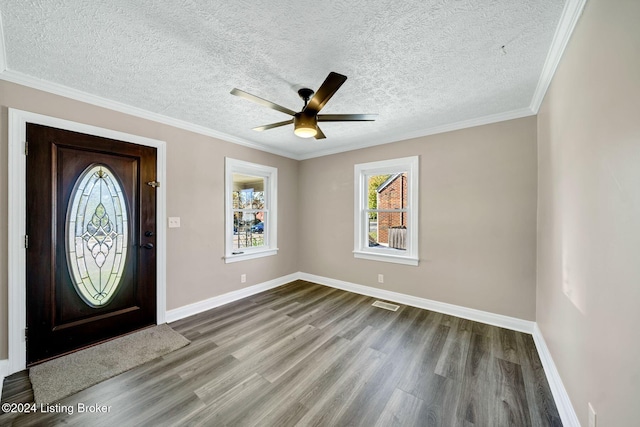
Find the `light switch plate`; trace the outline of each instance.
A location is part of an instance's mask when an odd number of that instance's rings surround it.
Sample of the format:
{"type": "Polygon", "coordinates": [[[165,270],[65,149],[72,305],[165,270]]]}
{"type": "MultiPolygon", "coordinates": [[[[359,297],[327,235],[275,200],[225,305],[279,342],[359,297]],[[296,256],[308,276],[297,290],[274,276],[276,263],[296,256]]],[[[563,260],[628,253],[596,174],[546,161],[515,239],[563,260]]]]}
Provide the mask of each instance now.
{"type": "Polygon", "coordinates": [[[180,223],[180,217],[168,217],[168,227],[171,228],[178,228],[181,226],[180,223]]]}

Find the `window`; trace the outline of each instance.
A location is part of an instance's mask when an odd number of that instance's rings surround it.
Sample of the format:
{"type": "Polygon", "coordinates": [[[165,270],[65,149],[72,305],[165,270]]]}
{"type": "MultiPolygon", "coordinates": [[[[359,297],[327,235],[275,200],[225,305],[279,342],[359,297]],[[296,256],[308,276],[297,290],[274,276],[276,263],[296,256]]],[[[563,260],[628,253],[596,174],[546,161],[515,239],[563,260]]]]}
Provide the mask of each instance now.
{"type": "Polygon", "coordinates": [[[226,158],[225,168],[226,172],[226,213],[225,217],[226,233],[226,242],[225,259],[227,263],[273,255],[277,254],[277,168],[226,158]]]}
{"type": "Polygon", "coordinates": [[[115,294],[121,281],[127,257],[128,224],[128,212],[123,191],[118,179],[108,166],[99,164],[92,164],[82,173],[75,184],[67,209],[66,238],[66,249],[67,261],[74,286],[79,295],[90,307],[97,308],[107,305],[115,294]]]}
{"type": "Polygon", "coordinates": [[[419,163],[418,156],[355,165],[355,204],[354,257],[359,258],[412,265],[418,265],[418,171],[419,163]]]}

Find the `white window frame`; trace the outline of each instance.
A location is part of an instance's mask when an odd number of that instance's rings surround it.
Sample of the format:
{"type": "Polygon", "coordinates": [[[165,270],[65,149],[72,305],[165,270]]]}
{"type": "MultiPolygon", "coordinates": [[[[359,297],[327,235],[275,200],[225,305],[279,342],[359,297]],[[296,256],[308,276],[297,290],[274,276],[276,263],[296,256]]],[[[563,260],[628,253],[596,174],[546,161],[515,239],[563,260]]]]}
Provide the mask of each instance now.
{"type": "Polygon", "coordinates": [[[418,223],[419,215],[418,210],[419,156],[408,157],[360,164],[356,164],[354,168],[354,193],[355,197],[354,214],[354,257],[364,259],[417,266],[419,262],[418,249],[418,223]],[[403,254],[394,249],[379,247],[369,247],[367,218],[368,214],[368,187],[367,176],[376,175],[397,174],[405,171],[408,175],[407,184],[407,207],[403,210],[407,215],[408,220],[407,235],[407,247],[403,254]]]}
{"type": "Polygon", "coordinates": [[[229,158],[225,158],[225,263],[230,263],[274,255],[278,253],[277,240],[277,168],[229,158]],[[233,248],[234,229],[233,200],[233,177],[234,173],[262,177],[265,181],[265,204],[264,208],[265,214],[264,246],[252,248],[243,248],[241,251],[233,248]]]}

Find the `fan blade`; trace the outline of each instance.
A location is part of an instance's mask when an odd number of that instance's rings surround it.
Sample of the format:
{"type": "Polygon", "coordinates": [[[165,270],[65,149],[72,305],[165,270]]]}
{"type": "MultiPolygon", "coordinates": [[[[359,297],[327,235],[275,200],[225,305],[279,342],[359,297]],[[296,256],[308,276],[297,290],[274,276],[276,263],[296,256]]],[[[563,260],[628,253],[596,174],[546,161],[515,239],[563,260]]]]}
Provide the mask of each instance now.
{"type": "Polygon", "coordinates": [[[315,139],[325,139],[326,137],[324,133],[322,131],[318,126],[316,126],[317,132],[315,136],[315,139]]]}
{"type": "Polygon", "coordinates": [[[346,81],[347,77],[343,75],[334,72],[330,72],[328,76],[306,106],[304,112],[315,114],[319,112],[345,81],[346,81]]]}
{"type": "Polygon", "coordinates": [[[254,128],[253,129],[253,130],[258,131],[262,131],[271,129],[294,123],[293,122],[293,119],[285,121],[274,123],[254,128]]]}
{"type": "Polygon", "coordinates": [[[354,121],[375,121],[378,115],[376,114],[322,114],[317,116],[317,120],[324,122],[331,122],[354,121]]]}
{"type": "Polygon", "coordinates": [[[229,93],[246,99],[261,105],[284,113],[293,116],[297,113],[285,107],[279,105],[272,102],[256,96],[243,91],[235,88],[229,93]]]}

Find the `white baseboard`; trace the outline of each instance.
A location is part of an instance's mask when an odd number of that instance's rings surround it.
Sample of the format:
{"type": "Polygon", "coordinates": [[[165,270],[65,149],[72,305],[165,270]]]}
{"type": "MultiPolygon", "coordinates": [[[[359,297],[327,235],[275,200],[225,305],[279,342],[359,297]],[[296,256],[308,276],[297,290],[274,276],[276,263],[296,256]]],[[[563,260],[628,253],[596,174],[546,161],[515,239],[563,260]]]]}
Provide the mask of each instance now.
{"type": "MultiPolygon", "coordinates": [[[[581,427],[570,400],[542,334],[537,324],[534,322],[455,305],[362,285],[301,272],[291,274],[275,279],[175,309],[166,311],[166,321],[170,323],[232,302],[298,280],[303,280],[343,290],[446,314],[521,332],[532,334],[540,358],[554,399],[564,427],[581,427]]],[[[0,360],[0,397],[4,380],[8,372],[9,360],[0,360]]]]}
{"type": "Polygon", "coordinates": [[[278,278],[235,291],[227,293],[205,300],[167,311],[166,314],[166,322],[170,323],[232,302],[285,284],[299,279],[299,273],[294,273],[289,275],[278,278]]]}
{"type": "MultiPolygon", "coordinates": [[[[535,322],[464,307],[409,295],[301,272],[297,272],[286,276],[225,294],[172,310],[167,311],[166,316],[167,322],[172,322],[282,285],[297,280],[303,280],[343,290],[415,307],[421,308],[525,333],[532,334],[541,361],[563,424],[568,427],[580,427],[579,421],[539,328],[535,322]]],[[[0,361],[0,374],[2,367],[2,361],[0,361]]]]}
{"type": "Polygon", "coordinates": [[[369,296],[450,315],[521,332],[532,334],[534,330],[534,322],[488,312],[422,298],[400,293],[371,287],[302,272],[298,272],[275,279],[178,308],[166,311],[166,321],[170,323],[202,312],[285,284],[297,280],[303,280],[347,291],[369,296]]]}
{"type": "Polygon", "coordinates": [[[2,392],[4,380],[8,373],[8,369],[9,363],[8,359],[2,359],[4,360],[0,360],[0,399],[2,396],[2,392]]]}
{"type": "Polygon", "coordinates": [[[488,312],[422,298],[400,293],[352,283],[320,276],[313,275],[305,273],[299,273],[299,279],[308,281],[344,290],[411,306],[438,312],[475,321],[521,332],[532,334],[534,329],[534,322],[488,312]]]}
{"type": "Polygon", "coordinates": [[[534,325],[533,338],[547,378],[554,399],[564,427],[580,427],[580,423],[571,402],[545,341],[541,331],[537,324],[534,325]]]}
{"type": "Polygon", "coordinates": [[[500,327],[530,334],[532,335],[563,424],[566,427],[580,427],[580,423],[569,398],[538,325],[534,322],[464,307],[380,289],[329,278],[299,272],[298,278],[304,280],[348,291],[403,304],[434,311],[500,327]]]}

